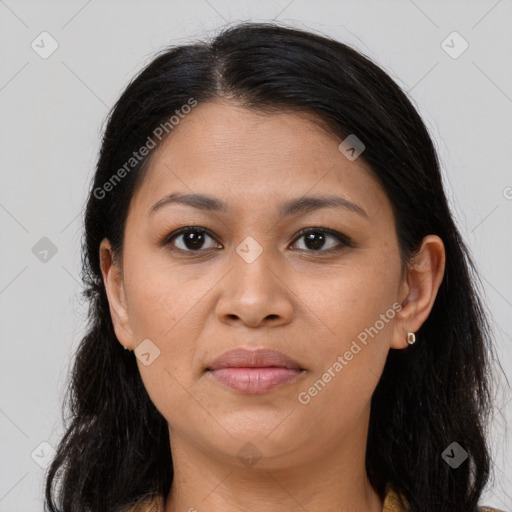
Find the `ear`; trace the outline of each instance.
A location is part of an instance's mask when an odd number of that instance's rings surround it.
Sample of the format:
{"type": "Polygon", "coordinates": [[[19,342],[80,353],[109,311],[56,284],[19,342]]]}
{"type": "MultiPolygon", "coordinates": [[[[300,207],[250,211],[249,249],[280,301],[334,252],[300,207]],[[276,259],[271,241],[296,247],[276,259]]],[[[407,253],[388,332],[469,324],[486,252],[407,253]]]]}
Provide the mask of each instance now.
{"type": "Polygon", "coordinates": [[[423,240],[421,247],[406,271],[406,275],[400,288],[399,300],[403,308],[397,313],[390,347],[397,349],[407,348],[407,332],[417,332],[428,317],[432,308],[444,275],[445,265],[445,249],[441,238],[436,235],[427,235],[423,240]]]}
{"type": "Polygon", "coordinates": [[[132,331],[130,326],[126,299],[124,285],[122,267],[116,263],[116,258],[109,240],[105,238],[101,241],[99,252],[100,265],[104,283],[109,303],[110,312],[116,336],[119,342],[126,348],[133,349],[132,331]]]}

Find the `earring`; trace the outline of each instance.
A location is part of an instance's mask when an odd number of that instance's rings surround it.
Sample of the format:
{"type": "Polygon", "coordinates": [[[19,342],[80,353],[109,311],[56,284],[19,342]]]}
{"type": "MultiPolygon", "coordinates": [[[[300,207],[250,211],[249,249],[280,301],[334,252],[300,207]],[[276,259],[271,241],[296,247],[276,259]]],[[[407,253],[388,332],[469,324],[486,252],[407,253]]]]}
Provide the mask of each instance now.
{"type": "Polygon", "coordinates": [[[125,346],[124,347],[125,352],[126,351],[131,351],[129,352],[133,351],[133,350],[125,346]]]}
{"type": "Polygon", "coordinates": [[[414,344],[416,340],[415,333],[412,332],[408,332],[407,335],[407,341],[409,345],[410,345],[414,344]]]}

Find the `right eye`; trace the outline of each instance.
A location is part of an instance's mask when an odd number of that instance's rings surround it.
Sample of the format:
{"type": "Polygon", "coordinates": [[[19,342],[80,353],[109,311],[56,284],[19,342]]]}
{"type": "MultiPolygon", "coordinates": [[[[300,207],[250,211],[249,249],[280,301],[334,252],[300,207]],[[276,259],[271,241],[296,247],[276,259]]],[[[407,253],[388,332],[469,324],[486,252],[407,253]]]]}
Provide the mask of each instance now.
{"type": "Polygon", "coordinates": [[[199,252],[214,249],[214,246],[208,247],[204,250],[203,246],[207,237],[214,241],[214,238],[206,228],[191,226],[189,227],[181,228],[167,236],[164,240],[163,245],[172,245],[171,250],[175,250],[183,252],[199,252]]]}

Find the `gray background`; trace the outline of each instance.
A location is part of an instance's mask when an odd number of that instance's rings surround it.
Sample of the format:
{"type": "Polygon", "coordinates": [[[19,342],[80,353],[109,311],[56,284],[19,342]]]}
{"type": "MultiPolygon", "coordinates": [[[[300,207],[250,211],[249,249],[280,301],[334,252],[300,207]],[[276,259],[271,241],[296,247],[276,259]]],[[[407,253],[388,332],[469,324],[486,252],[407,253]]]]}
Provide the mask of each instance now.
{"type": "MultiPolygon", "coordinates": [[[[42,511],[43,468],[62,435],[61,403],[68,377],[71,357],[85,328],[86,308],[79,291],[81,214],[98,151],[103,119],[130,78],[162,47],[211,34],[223,24],[244,20],[280,21],[327,34],[356,47],[382,66],[409,94],[425,120],[438,147],[449,197],[461,230],[481,271],[485,303],[492,317],[497,351],[505,374],[512,375],[512,272],[511,215],[512,203],[511,148],[512,0],[448,2],[419,0],[349,2],[345,1],[268,0],[262,1],[190,0],[186,2],[134,1],[76,1],[48,2],[0,0],[0,173],[0,223],[1,229],[0,302],[2,355],[0,363],[0,511],[42,511]],[[38,36],[45,30],[58,44],[57,50],[45,60],[30,46],[34,40],[40,51],[52,49],[49,36],[38,36]],[[469,48],[455,59],[444,50],[459,53],[463,42],[452,35],[442,47],[442,42],[455,30],[469,43],[469,48]],[[58,252],[41,253],[48,241],[38,242],[47,236],[58,252]]],[[[489,486],[483,501],[507,511],[512,510],[512,465],[511,448],[512,400],[502,373],[497,370],[496,417],[491,426],[495,479],[489,486]]]]}

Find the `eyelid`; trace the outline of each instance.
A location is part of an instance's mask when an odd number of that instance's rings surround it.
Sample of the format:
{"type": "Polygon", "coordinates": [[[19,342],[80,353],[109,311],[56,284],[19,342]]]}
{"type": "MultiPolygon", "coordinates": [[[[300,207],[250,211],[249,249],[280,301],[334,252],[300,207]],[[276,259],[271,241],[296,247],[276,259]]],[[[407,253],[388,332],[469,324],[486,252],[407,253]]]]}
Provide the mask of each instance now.
{"type": "MultiPolygon", "coordinates": [[[[179,236],[191,231],[195,231],[199,233],[205,234],[214,240],[217,241],[216,237],[211,231],[206,228],[199,226],[195,226],[185,226],[176,230],[172,231],[170,234],[166,235],[160,243],[162,246],[166,246],[170,245],[173,240],[179,236]]],[[[187,251],[178,248],[172,249],[180,252],[193,253],[197,253],[206,252],[205,249],[194,251],[189,250],[187,251]]]]}
{"type": "MultiPolygon", "coordinates": [[[[318,233],[322,233],[331,236],[335,238],[344,245],[350,247],[354,246],[351,239],[347,236],[337,231],[328,228],[320,227],[316,227],[312,227],[304,228],[298,232],[296,238],[295,236],[294,242],[296,241],[306,234],[311,232],[318,233]]],[[[332,249],[316,251],[312,250],[306,251],[313,253],[328,253],[337,250],[336,248],[332,248],[332,249]]]]}
{"type": "MultiPolygon", "coordinates": [[[[300,238],[309,233],[322,233],[331,236],[340,242],[341,247],[336,247],[324,250],[312,250],[302,249],[301,251],[315,254],[328,254],[339,251],[344,247],[354,247],[354,245],[349,237],[337,231],[328,228],[311,226],[300,230],[296,235],[292,242],[292,245],[296,243],[300,238]]],[[[207,235],[218,243],[217,237],[208,229],[200,226],[185,226],[176,230],[165,236],[161,242],[162,247],[170,245],[173,240],[179,236],[191,231],[195,231],[207,235]]],[[[171,250],[183,253],[196,254],[202,254],[213,249],[200,249],[195,251],[191,250],[184,250],[175,247],[171,250]]]]}

